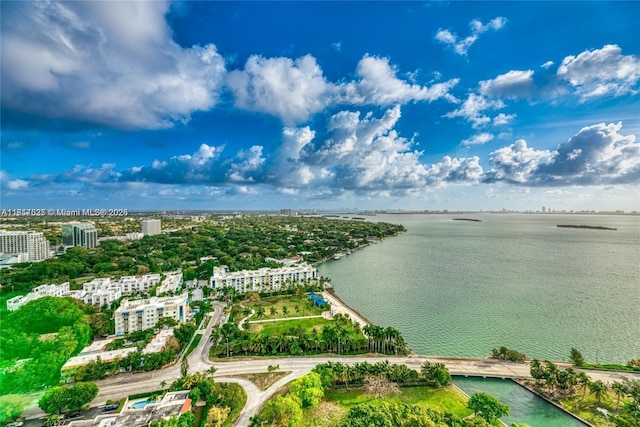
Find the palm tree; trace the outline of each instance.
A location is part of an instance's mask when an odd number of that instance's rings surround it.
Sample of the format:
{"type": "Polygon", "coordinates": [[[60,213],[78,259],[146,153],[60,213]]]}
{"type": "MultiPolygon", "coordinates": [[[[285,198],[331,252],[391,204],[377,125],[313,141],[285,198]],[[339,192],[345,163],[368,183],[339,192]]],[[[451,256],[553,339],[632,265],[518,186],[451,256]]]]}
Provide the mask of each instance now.
{"type": "Polygon", "coordinates": [[[282,307],[282,313],[286,318],[288,313],[288,308],[286,305],[282,307]]]}
{"type": "Polygon", "coordinates": [[[593,393],[596,398],[597,403],[599,404],[602,398],[606,393],[608,389],[607,385],[601,380],[598,380],[593,382],[589,385],[589,389],[591,393],[593,393]]]}
{"type": "Polygon", "coordinates": [[[255,310],[256,310],[256,316],[259,318],[263,317],[265,313],[265,308],[262,306],[257,306],[255,310]]]}
{"type": "Polygon", "coordinates": [[[277,310],[274,306],[271,306],[270,308],[270,312],[271,316],[275,316],[276,315],[278,311],[277,310]]]}
{"type": "Polygon", "coordinates": [[[300,311],[300,307],[299,305],[295,305],[294,308],[295,312],[296,310],[296,315],[298,315],[299,317],[300,311]]]}
{"type": "Polygon", "coordinates": [[[584,371],[580,371],[577,378],[577,382],[583,390],[583,394],[582,399],[583,401],[586,395],[586,391],[589,386],[591,382],[590,378],[584,371]]]}
{"type": "Polygon", "coordinates": [[[245,317],[249,315],[251,312],[251,308],[249,307],[244,307],[243,310],[243,314],[245,317]]]}
{"type": "Polygon", "coordinates": [[[206,377],[209,378],[213,378],[214,375],[217,370],[218,369],[213,366],[210,367],[210,368],[206,370],[206,377]]]}
{"type": "Polygon", "coordinates": [[[162,381],[161,381],[160,385],[161,389],[164,389],[166,386],[167,382],[164,380],[162,381]]]}
{"type": "Polygon", "coordinates": [[[614,382],[611,386],[611,388],[614,392],[617,398],[616,407],[616,409],[618,409],[620,401],[621,396],[625,394],[626,394],[627,390],[624,384],[620,382],[614,382]]]}

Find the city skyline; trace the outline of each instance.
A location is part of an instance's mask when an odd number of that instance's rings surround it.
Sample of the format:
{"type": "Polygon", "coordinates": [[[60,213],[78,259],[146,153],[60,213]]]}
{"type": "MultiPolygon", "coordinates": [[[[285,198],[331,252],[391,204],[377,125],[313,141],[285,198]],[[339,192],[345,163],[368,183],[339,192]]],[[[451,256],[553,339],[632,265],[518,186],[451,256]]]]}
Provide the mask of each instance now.
{"type": "Polygon", "coordinates": [[[640,210],[640,117],[640,43],[632,30],[640,5],[633,2],[501,3],[468,2],[436,3],[166,2],[3,2],[2,7],[2,91],[0,188],[3,208],[174,210],[332,209],[355,205],[361,210],[536,210],[545,205],[557,210],[640,210]]]}

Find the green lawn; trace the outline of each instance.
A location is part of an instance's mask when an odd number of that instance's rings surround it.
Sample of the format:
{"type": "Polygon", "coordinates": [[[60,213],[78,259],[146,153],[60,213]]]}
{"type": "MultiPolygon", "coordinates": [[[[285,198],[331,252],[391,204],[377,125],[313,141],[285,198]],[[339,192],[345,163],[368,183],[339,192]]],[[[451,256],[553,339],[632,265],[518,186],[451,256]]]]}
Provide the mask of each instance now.
{"type": "Polygon", "coordinates": [[[286,305],[288,312],[286,317],[293,317],[315,315],[320,315],[324,311],[316,306],[311,306],[307,303],[308,299],[307,295],[301,296],[284,296],[279,296],[266,298],[253,302],[246,301],[242,303],[247,307],[253,308],[256,305],[261,306],[265,308],[265,315],[258,319],[255,314],[251,319],[254,320],[259,320],[281,318],[285,318],[282,308],[286,305]],[[273,315],[271,315],[270,308],[274,308],[278,311],[273,315]],[[295,310],[297,306],[298,311],[295,310]]]}
{"type": "Polygon", "coordinates": [[[353,406],[364,403],[381,404],[382,402],[395,403],[403,403],[436,409],[452,413],[462,418],[466,417],[472,413],[471,409],[466,408],[467,399],[465,395],[453,386],[450,386],[444,389],[436,389],[425,387],[405,387],[401,388],[401,394],[397,395],[391,395],[385,398],[377,399],[369,395],[364,394],[360,388],[353,388],[349,390],[345,388],[328,390],[324,396],[331,402],[337,403],[346,410],[353,406]]]}
{"type": "Polygon", "coordinates": [[[316,318],[292,320],[285,320],[273,322],[257,323],[249,323],[249,331],[252,333],[260,333],[268,336],[285,333],[288,329],[301,327],[305,333],[309,333],[312,329],[316,328],[319,334],[325,325],[331,325],[335,322],[319,317],[321,318],[316,318]]]}
{"type": "MultiPolygon", "coordinates": [[[[588,393],[582,400],[582,394],[579,390],[576,395],[570,398],[561,398],[560,400],[566,409],[592,424],[596,427],[611,427],[616,424],[606,419],[603,414],[597,411],[596,407],[604,408],[613,414],[617,414],[616,403],[617,399],[611,391],[605,396],[600,403],[597,403],[594,396],[588,393]]],[[[627,400],[623,399],[617,409],[621,409],[627,400]]]]}
{"type": "Polygon", "coordinates": [[[189,347],[185,355],[185,357],[188,357],[191,353],[198,345],[203,335],[202,333],[197,333],[194,338],[189,347]]]}

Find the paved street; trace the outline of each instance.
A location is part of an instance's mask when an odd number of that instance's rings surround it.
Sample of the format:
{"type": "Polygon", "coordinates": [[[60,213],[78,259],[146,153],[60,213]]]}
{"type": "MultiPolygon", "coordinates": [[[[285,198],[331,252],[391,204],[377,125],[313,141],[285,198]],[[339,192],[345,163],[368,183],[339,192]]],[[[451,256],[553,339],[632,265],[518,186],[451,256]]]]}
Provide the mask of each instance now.
{"type": "MultiPolygon", "coordinates": [[[[215,312],[207,314],[212,317],[198,345],[188,358],[190,372],[204,372],[212,366],[216,366],[215,380],[219,382],[234,382],[239,384],[247,391],[248,400],[236,425],[240,427],[249,426],[249,419],[258,412],[261,406],[281,387],[294,379],[310,372],[316,365],[330,360],[351,363],[367,361],[371,363],[386,360],[391,363],[402,364],[419,371],[422,363],[427,359],[444,363],[453,375],[461,375],[508,378],[518,378],[529,377],[529,364],[501,361],[493,359],[463,358],[452,358],[432,356],[404,356],[400,357],[380,356],[369,357],[357,356],[311,357],[307,358],[293,357],[264,358],[249,360],[240,360],[225,362],[212,362],[208,360],[211,332],[214,325],[226,320],[223,310],[224,304],[214,302],[215,312]],[[269,365],[279,365],[281,371],[292,372],[264,391],[260,391],[252,382],[232,376],[240,374],[266,372],[269,365]]],[[[164,380],[167,386],[180,376],[180,362],[161,370],[150,372],[120,375],[95,382],[101,390],[91,406],[96,407],[104,404],[106,400],[116,400],[129,395],[158,389],[164,380]]],[[[592,379],[611,383],[623,377],[640,379],[640,373],[628,373],[597,371],[586,371],[592,379]]],[[[38,418],[45,415],[37,406],[25,411],[26,418],[38,418]]],[[[567,363],[557,363],[561,368],[572,366],[567,363]]]]}

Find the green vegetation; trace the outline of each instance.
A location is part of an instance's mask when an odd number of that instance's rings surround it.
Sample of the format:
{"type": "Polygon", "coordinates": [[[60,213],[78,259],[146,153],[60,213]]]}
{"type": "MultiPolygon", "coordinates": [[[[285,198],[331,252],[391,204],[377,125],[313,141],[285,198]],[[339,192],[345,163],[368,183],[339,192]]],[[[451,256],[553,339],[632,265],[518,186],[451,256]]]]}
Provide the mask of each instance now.
{"type": "MultiPolygon", "coordinates": [[[[280,266],[267,258],[281,259],[293,257],[302,252],[307,253],[305,259],[312,263],[329,258],[335,254],[358,248],[372,241],[397,234],[405,230],[402,226],[375,222],[333,220],[319,217],[253,216],[195,223],[183,221],[176,224],[180,229],[171,233],[151,236],[135,241],[104,241],[95,249],[71,248],[63,255],[37,263],[25,263],[0,271],[0,294],[31,289],[43,283],[60,283],[86,277],[110,276],[115,277],[135,274],[156,273],[184,268],[184,280],[208,279],[214,266],[227,265],[230,271],[280,266]],[[199,259],[207,256],[215,258],[204,262],[199,259]]],[[[20,219],[29,222],[30,229],[50,228],[47,217],[40,217],[38,225],[25,217],[20,219]]],[[[103,227],[98,223],[98,235],[103,236],[114,233],[115,221],[103,227]]],[[[60,226],[56,225],[47,236],[52,238],[60,235],[60,226]]],[[[139,228],[139,222],[135,221],[134,226],[139,228]]],[[[116,231],[125,231],[121,226],[116,231]]]]}
{"type": "Polygon", "coordinates": [[[492,357],[501,360],[507,360],[517,362],[522,362],[526,360],[526,355],[515,350],[502,346],[498,349],[492,349],[492,357]]]}
{"type": "Polygon", "coordinates": [[[273,297],[263,298],[257,301],[253,302],[247,300],[242,302],[245,307],[243,308],[242,317],[247,316],[252,308],[255,313],[249,321],[285,318],[283,308],[289,317],[320,315],[325,309],[318,307],[306,296],[298,295],[281,295],[273,297]],[[273,315],[271,309],[274,310],[273,315]]]}
{"type": "Polygon", "coordinates": [[[185,355],[185,357],[188,357],[198,345],[200,341],[202,338],[203,334],[197,333],[199,334],[196,334],[193,340],[189,346],[185,355]]]}
{"type": "Polygon", "coordinates": [[[486,426],[491,425],[480,417],[469,420],[462,420],[473,412],[465,406],[467,398],[454,387],[435,388],[419,378],[419,374],[405,365],[394,365],[387,362],[346,364],[333,362],[328,362],[316,366],[311,373],[292,382],[287,392],[277,396],[265,404],[262,412],[251,420],[251,426],[269,425],[274,426],[350,427],[381,426],[385,427],[412,426],[420,427],[447,426],[455,427],[486,426]]]}
{"type": "Polygon", "coordinates": [[[585,361],[583,356],[580,352],[580,351],[575,348],[571,348],[569,357],[572,362],[578,367],[583,366],[583,365],[585,361]]]}
{"type": "Polygon", "coordinates": [[[76,354],[91,341],[93,334],[90,324],[90,318],[94,309],[72,298],[45,297],[30,302],[19,309],[4,316],[0,325],[0,370],[2,377],[0,384],[0,394],[19,393],[57,384],[60,378],[60,368],[72,356],[76,354]]]}
{"type": "Polygon", "coordinates": [[[78,411],[85,405],[91,402],[98,394],[98,388],[96,384],[89,382],[77,382],[71,387],[57,386],[47,390],[38,402],[39,407],[46,413],[51,414],[60,414],[65,411],[78,411]]]}
{"type": "Polygon", "coordinates": [[[193,427],[196,417],[192,412],[189,411],[184,413],[179,416],[173,415],[170,418],[166,419],[155,420],[150,423],[148,427],[193,427]]]}
{"type": "Polygon", "coordinates": [[[549,399],[560,402],[565,408],[597,426],[619,426],[624,427],[637,425],[640,418],[640,379],[630,380],[626,378],[619,382],[614,382],[610,387],[601,380],[593,381],[585,372],[571,368],[560,370],[554,363],[547,361],[541,362],[535,359],[530,363],[530,372],[534,380],[533,386],[536,391],[544,395],[549,399]],[[597,408],[606,409],[612,416],[605,417],[597,408]]]}
{"type": "Polygon", "coordinates": [[[234,376],[246,379],[254,383],[259,389],[264,391],[280,379],[288,375],[291,372],[285,371],[279,372],[254,373],[246,374],[239,374],[234,376]]]}
{"type": "Polygon", "coordinates": [[[475,415],[479,416],[488,422],[491,423],[495,422],[499,418],[506,416],[510,413],[510,408],[509,406],[498,401],[498,399],[486,393],[479,392],[473,394],[468,401],[467,407],[473,411],[475,415]]]}
{"type": "Polygon", "coordinates": [[[0,397],[0,423],[6,423],[17,419],[24,410],[31,402],[31,400],[23,396],[17,395],[5,395],[0,397]]]}

